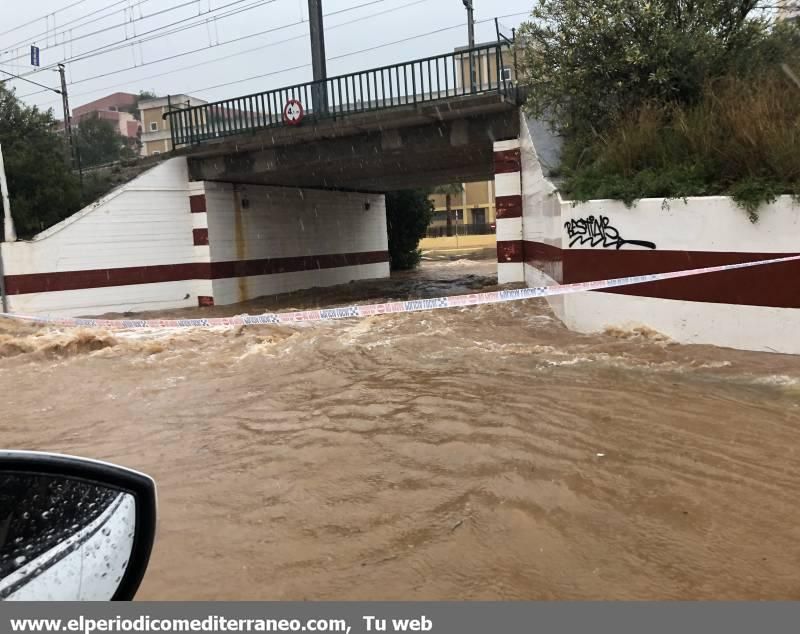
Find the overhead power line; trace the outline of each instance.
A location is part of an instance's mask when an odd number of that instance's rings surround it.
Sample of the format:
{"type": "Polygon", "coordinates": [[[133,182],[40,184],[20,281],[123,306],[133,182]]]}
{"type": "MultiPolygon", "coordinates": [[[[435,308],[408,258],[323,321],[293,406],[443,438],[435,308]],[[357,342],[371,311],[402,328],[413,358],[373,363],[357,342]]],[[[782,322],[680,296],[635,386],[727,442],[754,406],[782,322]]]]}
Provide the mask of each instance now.
{"type": "MultiPolygon", "coordinates": [[[[0,72],[13,78],[22,80],[45,89],[45,91],[51,92],[54,92],[60,95],[63,93],[59,90],[46,86],[43,84],[19,76],[7,71],[0,69],[0,72]]],[[[37,91],[40,93],[44,91],[37,91]]]]}
{"type": "MultiPolygon", "coordinates": [[[[117,2],[64,23],[58,26],[57,30],[52,32],[47,30],[25,38],[4,47],[4,51],[0,52],[0,55],[16,50],[21,46],[30,43],[34,43],[39,39],[43,37],[53,37],[55,41],[59,35],[70,33],[75,30],[96,22],[106,19],[118,13],[125,13],[125,12],[153,0],[138,0],[135,4],[130,4],[130,0],[118,0],[117,2]],[[127,6],[107,14],[88,20],[86,19],[125,3],[127,6]]],[[[63,40],[65,41],[55,43],[52,47],[42,47],[43,49],[57,47],[71,42],[74,40],[63,40]]],[[[124,26],[127,22],[119,26],[124,26]]]]}
{"type": "MultiPolygon", "coordinates": [[[[466,23],[460,23],[423,33],[334,56],[328,58],[329,61],[342,59],[419,39],[448,31],[466,27],[466,23]]],[[[292,71],[299,70],[312,67],[310,63],[306,63],[223,83],[190,90],[182,90],[181,93],[196,93],[225,87],[257,79],[261,79],[292,71]]],[[[237,53],[221,58],[142,78],[134,81],[140,81],[164,76],[177,72],[207,65],[207,64],[226,59],[257,50],[299,39],[305,39],[308,35],[302,35],[271,43],[261,47],[237,53]]],[[[411,3],[345,22],[326,29],[330,30],[375,17],[424,2],[429,0],[416,0],[411,3]]],[[[83,96],[123,85],[129,85],[130,81],[79,94],[76,96],[83,96]]],[[[524,11],[498,16],[499,19],[528,15],[529,11],[524,11]]],[[[481,24],[493,22],[495,18],[476,20],[476,24],[481,24]]]]}
{"type": "MultiPolygon", "coordinates": [[[[205,46],[175,54],[145,63],[115,70],[70,82],[70,86],[76,85],[122,72],[168,61],[214,48],[257,37],[307,23],[305,19],[296,22],[271,28],[260,32],[239,37],[214,45],[205,46]]],[[[303,34],[242,51],[229,55],[184,67],[173,69],[169,71],[133,80],[138,81],[155,78],[199,67],[204,65],[272,47],[278,45],[308,38],[307,32],[303,34]]],[[[409,3],[347,21],[327,28],[329,31],[362,21],[367,20],[432,0],[415,0],[409,3]]],[[[383,3],[388,0],[368,0],[370,1],[325,14],[326,18],[349,12],[365,7],[383,3]]],[[[89,92],[79,93],[72,96],[81,96],[107,89],[100,88],[89,92]]],[[[43,91],[37,91],[20,96],[20,100],[38,94],[43,91]]],[[[132,82],[126,81],[107,88],[112,88],[127,85],[132,82]]]]}
{"type": "Polygon", "coordinates": [[[2,36],[19,29],[24,28],[44,19],[75,7],[88,1],[89,0],[78,0],[72,3],[67,6],[45,14],[37,18],[31,20],[23,24],[18,25],[4,31],[0,32],[0,36],[2,36]]]}
{"type": "MultiPolygon", "coordinates": [[[[377,50],[391,46],[442,33],[447,31],[466,27],[466,23],[460,23],[454,25],[443,27],[424,33],[411,36],[397,40],[342,54],[336,56],[328,57],[328,61],[341,59],[377,50]]],[[[212,86],[203,87],[181,92],[186,94],[206,91],[246,82],[251,80],[264,78],[287,71],[311,67],[310,62],[302,65],[283,69],[264,74],[257,75],[212,86]]],[[[494,18],[489,19],[479,20],[475,24],[493,22],[494,18]]],[[[513,17],[510,15],[502,17],[513,17]]],[[[527,15],[528,12],[522,12],[527,15]]]]}
{"type": "MultiPolygon", "coordinates": [[[[59,61],[21,75],[24,77],[32,75],[57,66],[58,63],[76,62],[95,56],[100,53],[104,54],[125,48],[134,44],[139,44],[203,25],[208,21],[207,15],[253,0],[233,0],[233,1],[202,13],[178,20],[141,33],[133,37],[113,42],[59,61]],[[164,33],[159,32],[195,19],[202,18],[193,24],[183,26],[164,33]]],[[[276,2],[278,0],[256,0],[253,4],[233,10],[221,15],[215,15],[213,19],[223,19],[236,14],[276,2]]],[[[197,0],[189,0],[179,5],[151,14],[147,18],[172,11],[197,2],[197,0]]],[[[82,39],[91,35],[98,35],[111,30],[121,28],[125,24],[120,24],[93,32],[75,39],[82,39]]],[[[25,58],[24,54],[8,60],[13,61],[25,58]]]]}

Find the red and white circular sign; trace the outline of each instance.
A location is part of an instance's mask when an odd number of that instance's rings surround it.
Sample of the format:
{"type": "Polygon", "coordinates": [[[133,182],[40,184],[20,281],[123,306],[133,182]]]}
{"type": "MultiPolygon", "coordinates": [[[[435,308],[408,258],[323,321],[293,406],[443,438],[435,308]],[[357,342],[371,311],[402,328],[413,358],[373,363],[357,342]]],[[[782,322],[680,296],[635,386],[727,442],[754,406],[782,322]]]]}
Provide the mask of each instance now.
{"type": "Polygon", "coordinates": [[[295,126],[300,124],[304,117],[304,109],[301,102],[292,98],[285,104],[283,112],[283,117],[286,124],[295,126]]]}

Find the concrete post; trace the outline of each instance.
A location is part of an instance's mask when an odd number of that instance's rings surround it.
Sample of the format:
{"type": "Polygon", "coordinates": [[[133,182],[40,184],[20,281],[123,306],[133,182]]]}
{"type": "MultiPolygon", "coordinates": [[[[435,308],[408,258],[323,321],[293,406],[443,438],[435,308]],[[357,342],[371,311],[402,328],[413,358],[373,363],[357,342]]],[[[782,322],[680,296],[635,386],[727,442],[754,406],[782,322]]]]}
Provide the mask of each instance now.
{"type": "MultiPolygon", "coordinates": [[[[327,74],[324,29],[324,21],[322,7],[322,0],[308,0],[312,59],[314,86],[312,90],[313,110],[318,116],[326,114],[328,109],[327,98],[327,74]]],[[[304,105],[308,107],[309,103],[304,105]]]]}

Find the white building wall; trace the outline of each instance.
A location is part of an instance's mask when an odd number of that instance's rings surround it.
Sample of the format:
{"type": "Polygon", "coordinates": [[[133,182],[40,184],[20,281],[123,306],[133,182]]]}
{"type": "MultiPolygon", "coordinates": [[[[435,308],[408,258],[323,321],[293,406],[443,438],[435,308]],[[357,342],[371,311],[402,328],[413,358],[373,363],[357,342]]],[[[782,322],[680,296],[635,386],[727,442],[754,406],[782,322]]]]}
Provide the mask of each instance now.
{"type": "MultiPolygon", "coordinates": [[[[355,280],[389,277],[389,271],[385,197],[381,194],[352,193],[259,186],[237,186],[219,183],[205,183],[211,262],[256,261],[350,254],[383,253],[382,261],[349,266],[322,266],[312,270],[279,272],[213,280],[215,304],[230,304],[265,295],[281,293],[305,288],[335,285],[355,280]]],[[[292,268],[293,262],[287,262],[287,267],[292,268]]]]}
{"type": "Polygon", "coordinates": [[[757,223],[751,222],[747,214],[731,198],[722,196],[692,197],[685,200],[642,199],[629,209],[623,202],[614,200],[594,200],[576,205],[568,201],[560,201],[561,220],[560,227],[563,234],[563,224],[574,219],[605,216],[612,220],[612,224],[624,238],[650,241],[656,244],[658,250],[775,253],[795,253],[800,251],[800,206],[789,196],[779,197],[774,203],[763,205],[759,210],[757,223]]]}
{"type": "Polygon", "coordinates": [[[389,264],[385,201],[383,195],[251,186],[237,186],[221,183],[189,183],[185,158],[172,158],[29,241],[2,244],[10,312],[78,316],[236,303],[260,296],[389,276],[389,264]]]}
{"type": "MultiPolygon", "coordinates": [[[[5,273],[12,288],[14,276],[87,272],[108,269],[137,268],[205,262],[209,257],[193,245],[187,166],[185,158],[175,158],[161,164],[37,236],[33,240],[2,244],[5,273]]],[[[135,311],[197,305],[197,295],[210,294],[210,281],[183,280],[153,283],[8,295],[11,312],[30,313],[56,313],[69,316],[122,311],[135,311]]]]}

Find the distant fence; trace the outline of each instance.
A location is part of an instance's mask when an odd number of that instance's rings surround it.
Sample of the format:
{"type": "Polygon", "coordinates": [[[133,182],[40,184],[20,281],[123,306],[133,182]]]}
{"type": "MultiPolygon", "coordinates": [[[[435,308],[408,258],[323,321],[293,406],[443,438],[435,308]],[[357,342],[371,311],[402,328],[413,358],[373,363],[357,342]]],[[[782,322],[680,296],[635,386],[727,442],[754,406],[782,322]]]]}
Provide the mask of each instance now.
{"type": "MultiPolygon", "coordinates": [[[[495,233],[495,226],[490,224],[468,224],[454,223],[451,228],[450,235],[454,236],[479,235],[489,235],[495,233]]],[[[427,229],[426,238],[436,238],[448,236],[448,230],[446,226],[432,226],[427,229]]]]}
{"type": "Polygon", "coordinates": [[[450,98],[495,92],[510,97],[516,97],[516,86],[504,69],[503,52],[508,45],[496,43],[330,78],[324,81],[310,82],[186,108],[175,108],[173,104],[163,118],[169,119],[173,146],[191,145],[214,139],[284,125],[284,108],[290,100],[300,101],[305,109],[305,117],[316,120],[410,105],[422,104],[450,98]]]}

